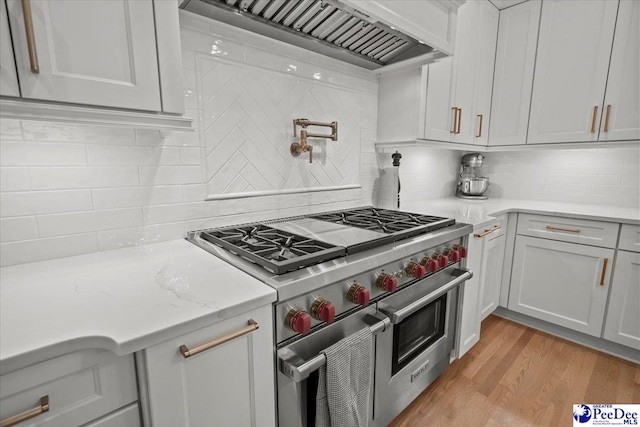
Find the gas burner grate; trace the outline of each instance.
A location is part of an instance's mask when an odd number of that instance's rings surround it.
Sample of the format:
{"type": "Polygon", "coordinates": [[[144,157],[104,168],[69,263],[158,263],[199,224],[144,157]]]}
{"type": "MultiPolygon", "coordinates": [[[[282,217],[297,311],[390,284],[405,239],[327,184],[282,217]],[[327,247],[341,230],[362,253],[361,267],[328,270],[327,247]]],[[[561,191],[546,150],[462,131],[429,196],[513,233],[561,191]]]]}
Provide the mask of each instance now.
{"type": "Polygon", "coordinates": [[[418,214],[407,212],[368,207],[342,211],[330,212],[311,216],[309,218],[350,226],[397,235],[398,240],[437,230],[455,224],[455,220],[441,217],[418,214]]]}
{"type": "Polygon", "coordinates": [[[287,272],[326,261],[346,254],[345,248],[308,238],[261,224],[248,225],[202,231],[200,235],[203,239],[222,247],[277,274],[283,274],[287,272]]]}

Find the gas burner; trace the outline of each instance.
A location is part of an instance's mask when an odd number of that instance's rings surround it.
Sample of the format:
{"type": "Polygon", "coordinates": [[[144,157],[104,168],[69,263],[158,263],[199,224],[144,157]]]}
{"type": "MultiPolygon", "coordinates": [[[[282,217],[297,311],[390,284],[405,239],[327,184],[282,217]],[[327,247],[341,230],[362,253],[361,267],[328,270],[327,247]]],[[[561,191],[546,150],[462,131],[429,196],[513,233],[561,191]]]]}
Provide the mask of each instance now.
{"type": "Polygon", "coordinates": [[[384,209],[372,208],[361,208],[351,210],[336,212],[332,212],[310,216],[310,218],[350,226],[391,234],[397,234],[397,240],[425,233],[449,226],[454,224],[455,220],[445,218],[384,209]]]}
{"type": "Polygon", "coordinates": [[[263,224],[250,225],[203,231],[200,236],[205,240],[222,247],[247,259],[277,274],[281,274],[303,267],[323,262],[346,254],[345,248],[336,246],[288,232],[276,229],[263,224]]]}

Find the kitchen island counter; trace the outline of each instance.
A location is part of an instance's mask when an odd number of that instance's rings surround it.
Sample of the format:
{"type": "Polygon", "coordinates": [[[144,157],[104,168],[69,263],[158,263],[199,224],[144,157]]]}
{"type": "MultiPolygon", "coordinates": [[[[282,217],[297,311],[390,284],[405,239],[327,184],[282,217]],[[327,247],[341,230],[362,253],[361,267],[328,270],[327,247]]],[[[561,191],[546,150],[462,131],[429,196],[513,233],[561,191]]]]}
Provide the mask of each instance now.
{"type": "Polygon", "coordinates": [[[9,267],[0,269],[0,375],[63,354],[85,349],[105,349],[120,355],[129,354],[188,332],[204,327],[275,301],[276,293],[273,289],[185,240],[172,241],[9,267]]]}

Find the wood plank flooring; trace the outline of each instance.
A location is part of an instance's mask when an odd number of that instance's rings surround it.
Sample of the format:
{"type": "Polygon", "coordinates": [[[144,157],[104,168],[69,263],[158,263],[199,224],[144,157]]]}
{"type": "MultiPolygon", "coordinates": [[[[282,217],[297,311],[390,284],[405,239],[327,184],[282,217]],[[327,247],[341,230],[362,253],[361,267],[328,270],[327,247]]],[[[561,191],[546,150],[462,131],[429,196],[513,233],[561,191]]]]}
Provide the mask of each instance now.
{"type": "Polygon", "coordinates": [[[446,371],[391,423],[389,427],[473,426],[572,426],[572,404],[577,403],[640,403],[640,366],[492,315],[483,321],[480,341],[461,359],[454,361],[446,371]]]}

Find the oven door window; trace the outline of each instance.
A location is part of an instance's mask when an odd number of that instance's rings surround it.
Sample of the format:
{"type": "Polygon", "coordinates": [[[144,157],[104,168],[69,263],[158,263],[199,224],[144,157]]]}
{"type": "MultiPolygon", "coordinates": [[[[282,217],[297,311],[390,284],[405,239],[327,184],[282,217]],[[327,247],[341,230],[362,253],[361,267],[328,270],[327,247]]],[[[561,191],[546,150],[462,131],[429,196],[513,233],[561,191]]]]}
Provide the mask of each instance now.
{"type": "Polygon", "coordinates": [[[427,305],[401,322],[394,325],[392,371],[392,375],[394,375],[422,353],[430,346],[444,336],[445,331],[446,309],[446,302],[447,296],[446,294],[427,305]]]}

